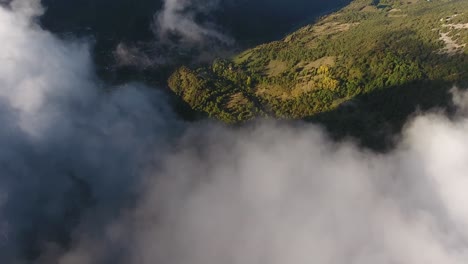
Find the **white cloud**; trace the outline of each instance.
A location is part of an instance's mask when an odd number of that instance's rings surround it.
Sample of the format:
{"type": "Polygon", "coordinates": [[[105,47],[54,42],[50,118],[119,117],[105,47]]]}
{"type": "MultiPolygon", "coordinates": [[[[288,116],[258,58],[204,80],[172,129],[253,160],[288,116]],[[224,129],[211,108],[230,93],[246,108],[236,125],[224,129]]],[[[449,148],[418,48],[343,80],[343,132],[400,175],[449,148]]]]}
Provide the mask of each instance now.
{"type": "Polygon", "coordinates": [[[232,39],[221,33],[214,26],[205,23],[203,24],[196,21],[196,16],[201,14],[206,16],[207,14],[218,6],[219,2],[218,0],[212,0],[196,1],[196,3],[190,0],[165,0],[163,10],[155,15],[155,28],[161,37],[163,37],[169,33],[175,33],[182,37],[185,42],[200,44],[206,43],[214,40],[226,44],[232,44],[232,39]]]}
{"type": "Polygon", "coordinates": [[[33,9],[39,5],[27,5],[28,1],[15,2],[10,10],[0,7],[0,121],[0,189],[7,198],[0,208],[0,223],[8,223],[8,243],[0,246],[0,263],[14,263],[13,258],[35,257],[45,244],[63,242],[71,239],[71,229],[78,224],[84,209],[88,207],[99,208],[103,215],[119,208],[121,200],[134,194],[132,187],[146,163],[151,162],[150,153],[156,149],[163,150],[169,134],[177,132],[177,121],[174,121],[163,95],[140,84],[127,84],[120,87],[107,87],[94,76],[88,44],[82,41],[69,42],[60,40],[33,23],[35,15],[41,13],[33,9]]]}
{"type": "MultiPolygon", "coordinates": [[[[381,154],[358,148],[351,142],[332,142],[319,127],[303,123],[287,124],[264,122],[240,128],[227,128],[218,124],[200,123],[183,125],[174,119],[161,95],[138,84],[128,84],[121,87],[107,87],[94,76],[87,43],[65,42],[38,28],[30,19],[39,13],[28,5],[27,11],[12,12],[0,7],[0,123],[0,188],[5,198],[0,201],[0,223],[8,223],[8,243],[0,246],[0,261],[7,263],[26,263],[28,257],[38,263],[82,264],[95,263],[237,264],[368,263],[465,263],[468,259],[468,212],[466,208],[468,183],[466,172],[468,168],[468,119],[462,115],[453,121],[437,113],[418,116],[406,125],[401,141],[392,152],[381,154]]],[[[463,111],[464,93],[455,93],[455,100],[463,111]]]]}

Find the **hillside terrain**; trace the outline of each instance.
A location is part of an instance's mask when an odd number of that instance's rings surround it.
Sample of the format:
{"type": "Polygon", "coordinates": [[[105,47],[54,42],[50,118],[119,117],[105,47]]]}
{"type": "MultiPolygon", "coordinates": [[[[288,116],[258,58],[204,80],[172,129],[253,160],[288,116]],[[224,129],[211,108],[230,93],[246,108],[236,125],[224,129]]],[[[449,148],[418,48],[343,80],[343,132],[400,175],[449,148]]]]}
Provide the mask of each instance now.
{"type": "MultiPolygon", "coordinates": [[[[325,16],[315,23],[304,27],[282,39],[247,50],[228,60],[217,60],[211,65],[195,69],[182,67],[175,71],[168,81],[170,88],[194,109],[228,123],[237,123],[261,116],[288,119],[320,118],[336,111],[343,112],[343,108],[351,108],[360,101],[374,94],[384,94],[398,91],[398,100],[387,98],[399,105],[408,100],[408,104],[436,105],[453,85],[463,86],[468,79],[468,0],[416,0],[406,1],[384,0],[356,0],[339,11],[325,16]]],[[[388,105],[386,100],[377,99],[383,102],[381,111],[391,111],[393,116],[398,116],[396,105],[388,105]]]]}

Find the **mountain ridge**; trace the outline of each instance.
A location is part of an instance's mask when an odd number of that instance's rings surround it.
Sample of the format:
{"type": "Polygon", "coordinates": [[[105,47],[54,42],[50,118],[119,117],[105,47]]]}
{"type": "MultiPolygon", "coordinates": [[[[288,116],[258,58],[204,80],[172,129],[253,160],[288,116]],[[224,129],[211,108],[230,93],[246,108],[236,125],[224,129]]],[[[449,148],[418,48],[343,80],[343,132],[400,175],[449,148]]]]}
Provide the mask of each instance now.
{"type": "MultiPolygon", "coordinates": [[[[245,51],[229,60],[217,60],[210,66],[193,69],[182,67],[175,71],[168,81],[171,90],[189,104],[191,108],[228,123],[242,122],[261,116],[291,119],[304,119],[335,110],[345,102],[351,105],[353,99],[372,92],[394,87],[427,85],[427,82],[462,84],[468,79],[468,2],[461,0],[436,0],[428,1],[416,0],[404,2],[390,0],[381,1],[355,0],[343,9],[318,19],[316,23],[305,26],[280,40],[260,45],[245,51]]],[[[431,91],[427,90],[429,97],[431,91]]]]}

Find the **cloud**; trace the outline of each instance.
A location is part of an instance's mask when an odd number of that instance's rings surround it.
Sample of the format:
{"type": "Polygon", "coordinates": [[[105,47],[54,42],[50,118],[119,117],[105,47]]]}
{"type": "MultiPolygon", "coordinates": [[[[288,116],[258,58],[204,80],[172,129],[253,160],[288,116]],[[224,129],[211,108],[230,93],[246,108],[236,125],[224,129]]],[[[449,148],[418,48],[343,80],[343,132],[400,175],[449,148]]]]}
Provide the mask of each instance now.
{"type": "Polygon", "coordinates": [[[11,8],[14,13],[18,15],[18,19],[24,18],[27,22],[28,21],[37,17],[43,14],[44,13],[44,9],[42,8],[40,0],[7,0],[6,2],[11,8]]]}
{"type": "Polygon", "coordinates": [[[232,44],[233,40],[229,37],[219,31],[214,25],[207,22],[197,22],[197,16],[207,16],[212,11],[217,8],[219,4],[219,0],[206,0],[194,2],[190,0],[165,0],[163,9],[155,15],[155,29],[162,39],[165,39],[168,34],[175,34],[182,38],[183,42],[195,44],[203,44],[214,41],[224,44],[232,44]]]}
{"type": "Polygon", "coordinates": [[[139,70],[146,69],[157,69],[160,67],[175,67],[181,63],[204,63],[212,61],[215,57],[226,57],[230,56],[235,45],[235,40],[227,34],[222,32],[222,28],[214,23],[212,17],[215,12],[220,6],[221,2],[218,0],[204,0],[200,1],[182,0],[164,0],[162,8],[154,16],[151,27],[156,37],[151,41],[134,43],[128,42],[119,42],[113,52],[113,56],[115,60],[115,67],[134,67],[139,70]]]}
{"type": "Polygon", "coordinates": [[[15,263],[13,259],[34,258],[41,254],[43,246],[48,243],[66,245],[71,238],[71,230],[79,223],[83,211],[87,208],[98,208],[102,215],[119,209],[121,201],[133,195],[132,184],[150,159],[152,153],[158,149],[163,150],[169,134],[175,134],[178,126],[162,94],[138,84],[127,84],[120,87],[108,87],[94,76],[88,44],[82,41],[68,42],[59,40],[33,23],[36,5],[24,5],[14,1],[11,9],[0,8],[0,39],[3,43],[0,52],[0,142],[0,196],[2,200],[0,207],[0,228],[3,234],[8,234],[8,243],[0,245],[0,258],[2,263],[15,263]]]}
{"type": "Polygon", "coordinates": [[[465,173],[468,165],[468,123],[466,118],[455,123],[436,113],[420,116],[410,122],[405,130],[403,140],[395,150],[386,154],[378,154],[357,148],[350,142],[333,143],[317,127],[303,124],[295,127],[283,124],[265,123],[235,130],[214,125],[202,125],[190,128],[179,141],[175,150],[165,155],[158,167],[148,169],[146,179],[141,182],[142,195],[133,209],[127,210],[111,221],[101,238],[89,239],[86,226],[79,232],[84,234],[69,252],[62,256],[63,263],[72,263],[86,255],[90,263],[115,262],[115,251],[120,250],[117,258],[123,263],[330,263],[463,263],[468,259],[467,236],[468,212],[465,207],[467,181],[465,173]],[[98,244],[102,250],[92,251],[98,244]]]}
{"type": "Polygon", "coordinates": [[[114,57],[116,58],[116,62],[118,66],[134,66],[139,67],[143,69],[149,67],[157,62],[157,60],[148,58],[150,57],[135,46],[129,46],[123,43],[119,43],[116,48],[114,52],[114,57]]]}
{"type": "Polygon", "coordinates": [[[464,114],[466,94],[454,91],[454,99],[463,113],[451,120],[438,112],[419,115],[407,123],[397,147],[388,153],[377,153],[357,147],[353,142],[332,142],[320,127],[303,123],[260,122],[236,128],[208,122],[184,124],[173,116],[163,95],[140,84],[131,83],[118,87],[109,87],[95,77],[86,41],[62,41],[30,22],[39,12],[27,5],[26,10],[0,8],[0,124],[0,260],[4,263],[56,263],[63,264],[126,263],[258,264],[347,263],[465,263],[468,258],[468,212],[466,208],[468,181],[468,120],[464,114]]]}

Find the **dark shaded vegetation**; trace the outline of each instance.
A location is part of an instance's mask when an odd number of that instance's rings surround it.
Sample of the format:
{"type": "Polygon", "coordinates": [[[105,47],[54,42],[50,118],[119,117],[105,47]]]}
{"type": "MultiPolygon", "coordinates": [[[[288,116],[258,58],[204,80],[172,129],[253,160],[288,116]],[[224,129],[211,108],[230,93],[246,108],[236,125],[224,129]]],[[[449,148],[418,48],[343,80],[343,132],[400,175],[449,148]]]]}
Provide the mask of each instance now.
{"type": "Polygon", "coordinates": [[[452,101],[450,90],[454,88],[453,83],[444,81],[422,81],[387,89],[374,91],[367,94],[361,95],[331,111],[319,114],[305,119],[309,122],[316,123],[323,125],[332,137],[336,140],[341,140],[347,138],[353,138],[360,145],[380,151],[385,151],[391,149],[398,140],[398,136],[405,124],[414,114],[429,111],[442,111],[450,116],[455,113],[455,108],[452,101]]]}
{"type": "MultiPolygon", "coordinates": [[[[65,38],[74,37],[89,37],[94,41],[93,51],[97,70],[100,76],[110,82],[119,83],[130,81],[141,81],[154,85],[163,85],[175,68],[181,65],[193,65],[195,59],[202,50],[190,46],[178,47],[162,44],[152,29],[154,15],[162,9],[163,0],[85,0],[79,1],[57,0],[41,0],[46,9],[46,13],[41,18],[41,23],[46,29],[58,34],[65,38]],[[113,52],[119,43],[128,43],[139,48],[146,55],[155,62],[151,65],[144,68],[137,65],[121,67],[117,65],[113,52]],[[164,59],[160,60],[161,55],[164,59]]],[[[331,9],[335,9],[346,5],[350,0],[317,1],[309,0],[240,0],[222,0],[209,16],[200,16],[196,18],[199,22],[207,21],[218,26],[226,34],[233,37],[237,44],[229,49],[241,49],[280,37],[295,28],[331,9]]],[[[206,2],[194,1],[192,5],[201,5],[206,2]]]]}

